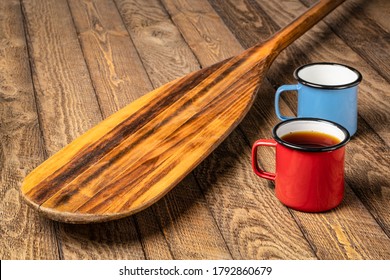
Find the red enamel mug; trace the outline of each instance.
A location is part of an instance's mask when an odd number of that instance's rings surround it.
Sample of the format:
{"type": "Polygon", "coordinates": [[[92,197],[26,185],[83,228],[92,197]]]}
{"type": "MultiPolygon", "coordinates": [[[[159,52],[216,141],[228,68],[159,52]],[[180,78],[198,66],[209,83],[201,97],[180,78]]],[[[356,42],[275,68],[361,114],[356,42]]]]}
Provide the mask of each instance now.
{"type": "Polygon", "coordinates": [[[305,212],[322,212],[334,208],[340,204],[344,195],[344,169],[345,145],[350,139],[350,135],[344,127],[333,122],[321,119],[311,118],[298,118],[284,121],[275,126],[272,133],[274,139],[262,139],[258,140],[253,144],[252,151],[252,166],[255,173],[261,177],[275,182],[275,192],[276,196],[282,203],[291,208],[305,212]],[[331,137],[336,140],[332,144],[319,146],[312,146],[291,141],[286,140],[289,134],[298,133],[306,133],[309,132],[320,133],[331,137]],[[276,164],[275,173],[265,171],[259,167],[257,149],[262,146],[271,147],[276,148],[276,164]]]}

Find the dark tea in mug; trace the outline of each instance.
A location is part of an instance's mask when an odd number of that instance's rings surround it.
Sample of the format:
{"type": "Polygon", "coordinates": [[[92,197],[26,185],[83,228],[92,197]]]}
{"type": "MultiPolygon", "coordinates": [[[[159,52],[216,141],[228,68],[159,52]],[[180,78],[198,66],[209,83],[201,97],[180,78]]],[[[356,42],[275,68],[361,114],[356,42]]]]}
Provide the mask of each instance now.
{"type": "Polygon", "coordinates": [[[289,143],[308,148],[315,148],[328,147],[336,145],[340,143],[340,139],[332,135],[327,134],[322,132],[314,131],[295,131],[282,136],[281,139],[289,143]]]}
{"type": "Polygon", "coordinates": [[[340,204],[344,195],[344,168],[345,146],[350,139],[350,135],[347,129],[334,122],[313,118],[295,118],[278,123],[272,131],[273,139],[258,139],[252,146],[252,167],[256,175],[275,182],[275,194],[280,201],[287,206],[300,211],[309,212],[323,212],[334,208],[340,204]],[[275,173],[267,172],[259,166],[257,151],[259,147],[275,147],[275,173]]]}

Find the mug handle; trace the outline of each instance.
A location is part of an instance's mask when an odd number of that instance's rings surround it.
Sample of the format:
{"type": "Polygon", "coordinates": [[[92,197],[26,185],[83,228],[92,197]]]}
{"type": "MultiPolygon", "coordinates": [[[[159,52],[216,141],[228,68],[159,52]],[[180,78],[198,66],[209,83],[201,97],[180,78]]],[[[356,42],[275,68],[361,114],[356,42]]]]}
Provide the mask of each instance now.
{"type": "Polygon", "coordinates": [[[298,91],[298,84],[294,85],[283,85],[278,88],[276,92],[275,99],[275,109],[277,117],[282,121],[294,118],[295,117],[290,117],[281,115],[279,106],[279,102],[280,96],[283,91],[298,91]]]}
{"type": "Polygon", "coordinates": [[[252,149],[252,168],[256,175],[263,178],[274,181],[276,177],[276,174],[274,173],[267,172],[261,169],[258,164],[257,152],[257,148],[260,146],[276,147],[277,143],[275,140],[271,139],[259,139],[253,144],[252,149]]]}

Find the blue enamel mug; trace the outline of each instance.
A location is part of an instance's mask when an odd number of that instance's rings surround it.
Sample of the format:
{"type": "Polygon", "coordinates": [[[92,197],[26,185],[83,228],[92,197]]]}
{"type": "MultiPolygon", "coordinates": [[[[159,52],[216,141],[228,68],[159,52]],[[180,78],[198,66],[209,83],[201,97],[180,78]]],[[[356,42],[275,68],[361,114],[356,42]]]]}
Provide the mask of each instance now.
{"type": "Polygon", "coordinates": [[[362,76],[360,72],[353,68],[345,65],[334,63],[325,63],[321,62],[304,65],[298,68],[294,72],[294,77],[299,83],[291,85],[282,85],[277,89],[275,97],[275,109],[277,117],[281,120],[287,120],[295,117],[281,115],[279,104],[279,99],[283,91],[298,91],[298,96],[297,117],[314,117],[329,120],[338,123],[347,129],[351,136],[357,132],[357,102],[358,84],[362,81],[362,76]]]}

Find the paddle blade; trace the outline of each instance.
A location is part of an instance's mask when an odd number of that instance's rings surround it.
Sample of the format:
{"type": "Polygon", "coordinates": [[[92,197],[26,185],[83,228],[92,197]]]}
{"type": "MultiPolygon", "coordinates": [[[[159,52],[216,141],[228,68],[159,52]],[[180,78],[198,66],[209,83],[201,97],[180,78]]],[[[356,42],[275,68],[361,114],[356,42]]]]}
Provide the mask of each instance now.
{"type": "Polygon", "coordinates": [[[239,56],[187,75],[169,83],[151,92],[120,110],[78,138],[40,165],[26,177],[21,189],[24,197],[29,204],[48,217],[55,220],[73,223],[101,222],[121,218],[133,214],[153,204],[170,190],[203,160],[238,124],[249,109],[255,97],[255,92],[261,78],[262,73],[268,65],[257,57],[252,59],[250,50],[239,56]]]}

